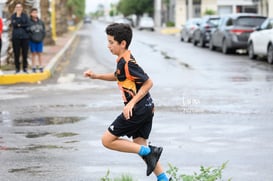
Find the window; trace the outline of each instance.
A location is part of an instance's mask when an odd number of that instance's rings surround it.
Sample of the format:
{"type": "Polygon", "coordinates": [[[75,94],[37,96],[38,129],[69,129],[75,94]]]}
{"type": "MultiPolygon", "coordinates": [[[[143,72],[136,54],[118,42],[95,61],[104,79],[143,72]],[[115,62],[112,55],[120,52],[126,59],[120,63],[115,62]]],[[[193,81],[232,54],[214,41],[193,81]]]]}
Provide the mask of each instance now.
{"type": "Polygon", "coordinates": [[[223,26],[226,19],[227,18],[221,18],[219,22],[218,27],[219,27],[223,26]]]}
{"type": "Polygon", "coordinates": [[[269,23],[270,25],[270,29],[272,29],[273,27],[273,19],[270,19],[269,23]]]}
{"type": "Polygon", "coordinates": [[[266,20],[261,26],[262,31],[263,30],[266,29],[267,26],[269,22],[269,20],[266,20]]]}
{"type": "Polygon", "coordinates": [[[226,26],[232,26],[233,24],[233,22],[232,18],[229,18],[226,23],[226,26]]]}
{"type": "Polygon", "coordinates": [[[237,20],[236,25],[240,26],[251,27],[256,27],[260,25],[264,22],[265,18],[263,17],[239,17],[237,20]]]}

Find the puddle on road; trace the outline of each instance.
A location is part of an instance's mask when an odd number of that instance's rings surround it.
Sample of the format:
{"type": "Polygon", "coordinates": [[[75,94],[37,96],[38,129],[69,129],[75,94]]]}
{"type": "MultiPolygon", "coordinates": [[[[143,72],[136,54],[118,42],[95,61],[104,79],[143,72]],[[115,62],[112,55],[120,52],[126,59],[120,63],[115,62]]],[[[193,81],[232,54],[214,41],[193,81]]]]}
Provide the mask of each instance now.
{"type": "Polygon", "coordinates": [[[36,170],[42,168],[38,166],[33,166],[35,167],[31,167],[19,168],[9,169],[8,171],[9,173],[24,172],[29,173],[33,173],[42,172],[40,171],[36,170]]]}
{"type": "Polygon", "coordinates": [[[273,76],[269,75],[266,76],[266,81],[268,82],[272,82],[273,80],[273,76]]]}
{"type": "Polygon", "coordinates": [[[47,132],[37,133],[33,132],[29,132],[26,134],[26,138],[37,138],[45,136],[51,134],[47,132]]]}
{"type": "Polygon", "coordinates": [[[44,149],[49,149],[47,150],[54,149],[69,149],[71,148],[61,146],[53,145],[30,145],[26,148],[25,149],[25,150],[32,151],[44,149]]]}
{"type": "MultiPolygon", "coordinates": [[[[26,138],[38,138],[43,137],[48,135],[52,135],[58,138],[72,137],[75,136],[79,135],[78,133],[68,132],[55,133],[43,132],[15,132],[15,134],[24,134],[26,138]]],[[[0,138],[1,139],[1,136],[0,138]]],[[[0,142],[1,144],[1,141],[0,142]]]]}
{"type": "Polygon", "coordinates": [[[54,145],[37,145],[32,144],[30,145],[29,145],[25,147],[5,147],[5,149],[0,149],[1,150],[10,151],[14,151],[18,153],[29,153],[31,151],[48,150],[63,149],[61,150],[75,149],[74,147],[70,147],[54,145]]]}
{"type": "Polygon", "coordinates": [[[71,137],[78,135],[80,134],[69,132],[64,132],[62,133],[58,133],[53,136],[56,136],[58,138],[71,137]]]}
{"type": "Polygon", "coordinates": [[[273,75],[260,76],[256,76],[252,75],[253,76],[233,76],[229,78],[232,82],[246,82],[257,81],[261,81],[272,82],[273,80],[273,75]]]}
{"type": "Polygon", "coordinates": [[[243,76],[234,76],[230,78],[232,82],[248,82],[252,80],[252,78],[251,77],[243,76]]]}
{"type": "Polygon", "coordinates": [[[161,53],[164,58],[164,59],[169,60],[175,61],[175,63],[179,63],[177,64],[183,67],[188,69],[192,69],[189,64],[185,63],[180,60],[179,61],[174,57],[169,56],[167,53],[168,52],[161,51],[161,53]]]}
{"type": "Polygon", "coordinates": [[[13,120],[13,125],[16,126],[37,126],[52,125],[69,124],[78,122],[84,119],[82,116],[82,118],[80,117],[47,117],[43,118],[33,118],[17,119],[13,120]]]}
{"type": "Polygon", "coordinates": [[[161,55],[165,58],[163,59],[167,59],[176,60],[176,58],[172,57],[167,54],[167,52],[163,51],[161,51],[161,55]]]}

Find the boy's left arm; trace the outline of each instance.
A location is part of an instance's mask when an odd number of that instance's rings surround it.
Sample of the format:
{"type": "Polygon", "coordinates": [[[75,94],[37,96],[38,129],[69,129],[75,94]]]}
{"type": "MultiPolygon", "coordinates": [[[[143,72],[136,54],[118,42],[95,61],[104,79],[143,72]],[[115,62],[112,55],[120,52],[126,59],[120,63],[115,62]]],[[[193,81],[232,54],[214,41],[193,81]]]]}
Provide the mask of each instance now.
{"type": "Polygon", "coordinates": [[[150,78],[146,80],[141,87],[137,93],[126,105],[123,110],[123,114],[126,119],[130,119],[130,118],[133,114],[133,109],[136,104],[137,103],[148,93],[151,88],[152,88],[153,84],[152,80],[150,78]]]}

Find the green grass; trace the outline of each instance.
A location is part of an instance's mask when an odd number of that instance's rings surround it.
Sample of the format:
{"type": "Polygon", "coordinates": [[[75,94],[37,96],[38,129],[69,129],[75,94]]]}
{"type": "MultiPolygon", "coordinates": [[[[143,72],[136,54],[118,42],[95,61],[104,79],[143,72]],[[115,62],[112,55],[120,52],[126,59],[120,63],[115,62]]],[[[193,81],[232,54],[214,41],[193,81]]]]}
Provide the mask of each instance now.
{"type": "Polygon", "coordinates": [[[106,174],[102,179],[101,177],[101,181],[134,181],[134,179],[129,175],[124,174],[120,177],[119,177],[112,179],[114,178],[110,178],[110,171],[108,170],[106,174]]]}
{"type": "MultiPolygon", "coordinates": [[[[207,167],[201,166],[200,169],[199,173],[194,172],[192,175],[178,174],[178,168],[174,166],[169,163],[169,170],[167,170],[167,173],[171,176],[173,181],[223,181],[222,178],[222,173],[223,171],[226,167],[228,162],[225,162],[220,166],[216,168],[211,167],[207,167]]],[[[231,178],[227,180],[230,181],[231,181],[231,178]]]]}
{"type": "MultiPolygon", "coordinates": [[[[223,171],[226,167],[228,162],[224,162],[221,166],[215,168],[211,167],[207,167],[201,166],[200,169],[199,173],[194,172],[192,175],[180,174],[178,173],[179,169],[175,166],[169,163],[169,168],[166,172],[172,179],[172,181],[225,181],[223,180],[222,179],[222,173],[223,171]]],[[[101,181],[134,181],[134,180],[130,175],[126,175],[124,174],[120,177],[114,178],[110,178],[110,171],[108,170],[106,174],[102,179],[101,177],[101,181]]],[[[226,181],[231,181],[231,178],[230,178],[226,181]]]]}

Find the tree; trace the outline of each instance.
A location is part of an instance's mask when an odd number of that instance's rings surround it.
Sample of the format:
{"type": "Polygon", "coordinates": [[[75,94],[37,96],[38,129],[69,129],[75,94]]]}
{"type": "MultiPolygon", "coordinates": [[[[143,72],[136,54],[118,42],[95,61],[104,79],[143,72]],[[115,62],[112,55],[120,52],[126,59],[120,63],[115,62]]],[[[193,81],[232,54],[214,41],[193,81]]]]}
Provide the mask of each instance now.
{"type": "Polygon", "coordinates": [[[71,19],[74,19],[74,15],[75,17],[76,22],[77,22],[84,17],[85,13],[85,0],[67,0],[66,4],[68,8],[68,13],[71,19]]]}
{"type": "Polygon", "coordinates": [[[120,0],[117,6],[117,10],[123,14],[124,16],[128,16],[134,14],[138,16],[138,17],[146,13],[151,16],[153,15],[154,9],[154,0],[120,0]]]}
{"type": "Polygon", "coordinates": [[[68,28],[67,21],[67,8],[64,8],[67,2],[67,0],[55,0],[56,18],[56,24],[59,26],[56,26],[56,32],[57,36],[59,36],[67,32],[68,28]]]}
{"type": "Polygon", "coordinates": [[[47,45],[51,45],[55,44],[55,42],[52,37],[51,28],[51,21],[50,14],[49,10],[50,4],[49,0],[41,0],[40,2],[41,20],[44,22],[46,30],[46,36],[44,40],[44,44],[47,45]]]}

